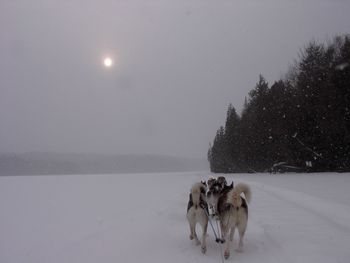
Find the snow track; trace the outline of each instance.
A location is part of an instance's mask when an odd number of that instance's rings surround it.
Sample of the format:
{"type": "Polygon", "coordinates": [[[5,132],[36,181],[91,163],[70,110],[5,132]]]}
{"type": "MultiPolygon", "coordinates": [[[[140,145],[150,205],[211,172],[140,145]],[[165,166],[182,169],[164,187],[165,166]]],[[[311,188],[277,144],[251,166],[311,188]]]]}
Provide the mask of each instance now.
{"type": "MultiPolygon", "coordinates": [[[[0,219],[0,262],[9,263],[71,263],[82,262],[87,263],[104,262],[201,262],[221,262],[219,245],[215,242],[211,227],[208,228],[207,252],[204,256],[198,247],[189,238],[189,227],[185,216],[189,190],[194,182],[207,179],[212,174],[206,173],[170,173],[165,174],[92,175],[72,176],[50,176],[0,177],[0,205],[2,213],[0,219]]],[[[333,174],[320,174],[316,176],[290,174],[282,176],[260,175],[226,175],[228,181],[249,183],[252,189],[252,201],[249,205],[249,219],[243,254],[235,251],[238,238],[236,233],[231,255],[227,262],[255,263],[305,263],[348,263],[350,258],[350,193],[346,190],[350,185],[350,176],[341,176],[333,174]]]]}
{"type": "Polygon", "coordinates": [[[255,195],[254,201],[251,206],[251,212],[252,216],[251,225],[260,225],[264,230],[265,235],[273,248],[280,251],[278,257],[284,258],[284,262],[348,262],[350,255],[348,248],[350,241],[350,207],[312,196],[307,194],[278,187],[274,187],[260,183],[251,183],[255,195]]]}

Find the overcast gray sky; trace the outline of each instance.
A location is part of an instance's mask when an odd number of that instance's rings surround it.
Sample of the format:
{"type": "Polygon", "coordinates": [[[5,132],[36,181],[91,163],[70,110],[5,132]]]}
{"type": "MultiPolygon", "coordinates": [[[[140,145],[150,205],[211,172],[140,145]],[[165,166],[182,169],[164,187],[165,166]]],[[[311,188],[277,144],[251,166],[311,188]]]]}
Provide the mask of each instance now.
{"type": "Polygon", "coordinates": [[[160,154],[195,157],[205,157],[209,142],[213,140],[217,129],[224,124],[227,107],[230,102],[240,111],[245,97],[254,86],[261,72],[270,83],[281,78],[306,43],[313,39],[324,41],[338,34],[349,33],[350,25],[350,1],[342,0],[144,0],[97,1],[77,0],[44,1],[33,0],[0,0],[0,152],[83,152],[160,154]],[[111,56],[114,60],[113,68],[105,68],[102,63],[104,56],[111,56]]]}

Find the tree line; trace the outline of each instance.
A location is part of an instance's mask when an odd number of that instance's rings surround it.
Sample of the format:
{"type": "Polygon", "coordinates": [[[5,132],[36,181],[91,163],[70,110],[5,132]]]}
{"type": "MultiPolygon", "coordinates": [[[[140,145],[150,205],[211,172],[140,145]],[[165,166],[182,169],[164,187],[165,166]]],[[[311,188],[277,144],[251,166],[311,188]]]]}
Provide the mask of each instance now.
{"type": "Polygon", "coordinates": [[[213,142],[208,151],[208,159],[211,171],[217,173],[244,172],[254,171],[259,172],[270,171],[278,165],[291,168],[297,171],[350,171],[350,34],[336,37],[327,43],[310,42],[300,52],[299,56],[284,78],[276,81],[270,86],[261,74],[255,88],[250,91],[245,101],[242,113],[239,115],[233,105],[228,106],[225,124],[218,129],[213,142]]]}

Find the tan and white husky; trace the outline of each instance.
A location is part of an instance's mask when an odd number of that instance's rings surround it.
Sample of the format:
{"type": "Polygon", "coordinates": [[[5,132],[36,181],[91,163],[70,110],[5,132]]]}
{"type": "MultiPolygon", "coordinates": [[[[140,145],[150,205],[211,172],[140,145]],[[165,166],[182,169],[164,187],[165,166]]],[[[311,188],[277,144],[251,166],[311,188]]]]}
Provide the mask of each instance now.
{"type": "Polygon", "coordinates": [[[201,245],[201,249],[202,253],[206,253],[206,238],[207,234],[208,216],[208,208],[205,197],[206,191],[206,182],[200,182],[196,183],[192,186],[187,209],[187,218],[189,223],[190,231],[190,238],[191,240],[195,239],[197,245],[201,245]],[[199,240],[196,233],[196,225],[198,222],[202,228],[202,234],[201,243],[199,240]]]}
{"type": "Polygon", "coordinates": [[[248,207],[247,202],[250,202],[251,198],[251,192],[250,187],[246,184],[242,183],[238,183],[234,188],[226,193],[219,201],[219,212],[220,222],[222,233],[222,237],[226,242],[226,246],[224,255],[226,259],[230,256],[230,244],[233,238],[234,233],[236,226],[239,233],[239,244],[238,251],[243,251],[243,240],[245,232],[247,227],[248,217],[248,207]],[[232,238],[227,238],[231,230],[232,238]],[[241,197],[242,192],[246,198],[241,197]]]}

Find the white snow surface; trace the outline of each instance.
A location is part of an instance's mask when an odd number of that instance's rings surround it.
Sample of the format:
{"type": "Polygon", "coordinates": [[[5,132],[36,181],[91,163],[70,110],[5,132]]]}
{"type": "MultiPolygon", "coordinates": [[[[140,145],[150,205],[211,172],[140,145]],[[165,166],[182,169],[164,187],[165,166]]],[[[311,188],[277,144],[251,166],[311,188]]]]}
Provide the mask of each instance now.
{"type": "MultiPolygon", "coordinates": [[[[146,262],[221,262],[219,245],[215,242],[212,230],[208,225],[207,251],[204,256],[199,248],[189,238],[189,230],[186,214],[189,190],[192,184],[216,175],[207,172],[132,174],[101,175],[19,176],[0,177],[0,263],[45,263],[146,262]]],[[[312,263],[350,262],[350,174],[320,173],[316,174],[285,174],[281,175],[259,174],[245,174],[225,175],[228,181],[248,183],[252,189],[252,200],[249,206],[249,219],[243,253],[235,252],[238,238],[236,235],[228,262],[271,263],[295,262],[312,263]]],[[[199,225],[196,233],[200,233],[199,225]]]]}

